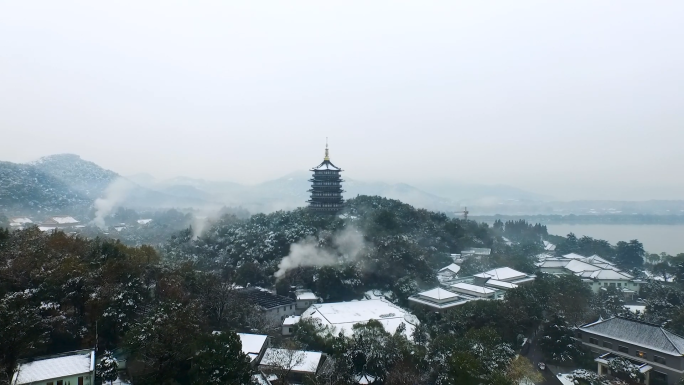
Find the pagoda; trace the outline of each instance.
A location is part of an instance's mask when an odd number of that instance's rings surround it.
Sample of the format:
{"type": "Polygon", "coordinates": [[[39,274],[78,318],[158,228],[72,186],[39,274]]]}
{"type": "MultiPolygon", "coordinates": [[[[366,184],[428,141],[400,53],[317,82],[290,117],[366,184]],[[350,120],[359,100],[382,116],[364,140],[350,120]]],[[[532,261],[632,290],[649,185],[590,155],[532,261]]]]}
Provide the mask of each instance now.
{"type": "Polygon", "coordinates": [[[342,209],[344,201],[342,195],[344,191],[341,184],[343,181],[340,174],[343,170],[331,163],[329,155],[328,145],[326,140],[325,156],[323,162],[310,170],[313,174],[312,179],[308,180],[312,183],[310,191],[311,195],[310,200],[308,200],[310,210],[323,213],[335,213],[342,209]]]}

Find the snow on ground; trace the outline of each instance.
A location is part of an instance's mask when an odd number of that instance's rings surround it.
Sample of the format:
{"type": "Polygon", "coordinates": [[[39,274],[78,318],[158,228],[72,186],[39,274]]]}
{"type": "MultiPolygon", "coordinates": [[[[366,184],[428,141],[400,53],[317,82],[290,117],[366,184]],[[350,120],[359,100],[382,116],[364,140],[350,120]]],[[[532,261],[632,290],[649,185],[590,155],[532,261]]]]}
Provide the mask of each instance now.
{"type": "Polygon", "coordinates": [[[557,376],[558,380],[564,385],[575,385],[573,381],[570,376],[572,375],[569,373],[562,373],[564,374],[558,373],[557,376]]]}

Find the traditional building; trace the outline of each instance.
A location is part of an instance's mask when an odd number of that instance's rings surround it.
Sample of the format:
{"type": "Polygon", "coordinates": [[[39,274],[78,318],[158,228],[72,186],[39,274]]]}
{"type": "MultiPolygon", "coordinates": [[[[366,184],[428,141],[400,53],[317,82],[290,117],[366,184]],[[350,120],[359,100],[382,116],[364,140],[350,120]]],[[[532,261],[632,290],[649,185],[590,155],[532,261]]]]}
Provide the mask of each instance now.
{"type": "Polygon", "coordinates": [[[343,182],[340,175],[342,169],[332,164],[330,160],[328,147],[326,142],[325,156],[323,162],[312,169],[313,173],[313,177],[308,181],[312,182],[312,187],[309,191],[312,195],[308,201],[310,209],[317,212],[334,213],[342,209],[344,201],[342,195],[343,192],[341,183],[343,182]]]}
{"type": "Polygon", "coordinates": [[[642,378],[640,382],[649,385],[670,385],[679,384],[684,375],[684,337],[675,334],[658,325],[621,317],[613,317],[582,325],[576,331],[576,339],[592,352],[598,365],[597,369],[599,374],[619,377],[620,373],[613,373],[611,369],[613,360],[618,359],[627,360],[630,368],[638,371],[642,378]]]}

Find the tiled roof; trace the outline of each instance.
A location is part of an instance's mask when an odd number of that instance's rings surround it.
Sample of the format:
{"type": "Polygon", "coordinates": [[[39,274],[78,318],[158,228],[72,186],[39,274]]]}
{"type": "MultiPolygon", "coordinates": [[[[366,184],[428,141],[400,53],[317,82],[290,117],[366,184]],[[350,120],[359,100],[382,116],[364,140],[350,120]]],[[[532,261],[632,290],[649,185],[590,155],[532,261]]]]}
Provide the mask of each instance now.
{"type": "Polygon", "coordinates": [[[579,329],[585,332],[591,333],[645,347],[678,356],[684,355],[684,337],[679,336],[668,331],[657,325],[647,323],[619,317],[614,317],[605,320],[601,319],[595,322],[581,326],[579,329]]]}
{"type": "Polygon", "coordinates": [[[266,309],[274,308],[279,306],[290,305],[296,302],[294,299],[274,294],[260,288],[247,288],[238,290],[239,294],[247,297],[250,302],[266,309]]]}

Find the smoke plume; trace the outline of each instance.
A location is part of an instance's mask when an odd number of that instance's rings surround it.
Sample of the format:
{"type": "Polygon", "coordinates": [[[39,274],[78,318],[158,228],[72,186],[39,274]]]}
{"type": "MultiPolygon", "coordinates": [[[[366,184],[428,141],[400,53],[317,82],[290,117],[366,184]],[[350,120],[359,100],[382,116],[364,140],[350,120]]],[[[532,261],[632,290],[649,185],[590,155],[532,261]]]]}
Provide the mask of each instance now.
{"type": "Polygon", "coordinates": [[[356,260],[366,246],[363,236],[356,228],[349,226],[343,230],[334,234],[332,240],[333,248],[331,249],[320,247],[317,238],[311,236],[291,245],[289,255],[283,258],[278,266],[279,270],[273,275],[278,279],[285,275],[289,270],[304,266],[327,266],[336,264],[341,260],[356,260]]]}
{"type": "Polygon", "coordinates": [[[96,211],[94,220],[91,222],[103,229],[105,228],[105,219],[119,204],[125,200],[128,194],[134,186],[134,184],[126,179],[122,178],[117,178],[106,188],[103,198],[99,198],[95,200],[94,205],[96,211]]]}

